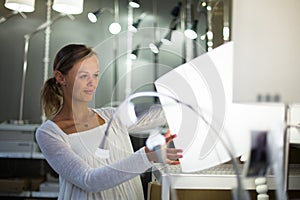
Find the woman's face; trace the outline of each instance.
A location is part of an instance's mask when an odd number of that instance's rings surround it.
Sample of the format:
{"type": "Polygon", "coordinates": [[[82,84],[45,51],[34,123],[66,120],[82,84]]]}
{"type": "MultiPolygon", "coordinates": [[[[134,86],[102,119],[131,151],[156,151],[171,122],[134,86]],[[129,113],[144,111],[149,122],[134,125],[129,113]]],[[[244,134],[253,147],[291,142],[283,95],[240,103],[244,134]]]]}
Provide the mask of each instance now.
{"type": "Polygon", "coordinates": [[[86,58],[86,59],[76,63],[73,67],[67,74],[65,77],[66,85],[65,91],[64,92],[68,97],[72,97],[72,101],[81,102],[88,102],[92,101],[92,99],[98,85],[98,79],[99,73],[98,60],[96,55],[92,55],[91,57],[86,58]]]}

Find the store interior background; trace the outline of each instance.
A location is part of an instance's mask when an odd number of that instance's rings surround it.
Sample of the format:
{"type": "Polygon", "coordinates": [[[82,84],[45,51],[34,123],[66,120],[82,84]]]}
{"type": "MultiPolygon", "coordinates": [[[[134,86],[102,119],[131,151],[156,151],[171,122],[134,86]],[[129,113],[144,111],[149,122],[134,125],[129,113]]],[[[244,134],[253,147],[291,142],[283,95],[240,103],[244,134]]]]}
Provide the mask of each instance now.
{"type": "MultiPolygon", "coordinates": [[[[23,13],[27,16],[26,20],[19,13],[0,24],[0,41],[1,45],[0,54],[0,86],[2,94],[0,108],[0,121],[4,122],[18,120],[22,120],[26,123],[42,123],[42,113],[40,103],[40,91],[45,79],[45,66],[48,66],[47,77],[52,77],[52,66],[55,54],[64,45],[72,43],[80,43],[88,46],[95,47],[100,59],[100,71],[101,75],[93,106],[97,107],[116,104],[124,99],[126,95],[133,92],[153,90],[153,81],[168,71],[195,57],[200,55],[208,50],[207,38],[203,38],[209,27],[214,34],[212,49],[224,43],[222,32],[225,18],[228,24],[230,1],[210,1],[209,5],[214,9],[210,11],[211,19],[209,25],[207,8],[202,6],[201,1],[191,0],[180,1],[174,0],[169,1],[147,0],[140,1],[140,8],[129,8],[127,0],[92,0],[84,1],[83,13],[76,15],[72,15],[73,19],[67,16],[61,17],[50,25],[50,36],[49,47],[46,47],[46,28],[41,30],[30,36],[27,60],[27,70],[25,76],[23,99],[23,108],[20,112],[21,103],[20,103],[23,74],[25,35],[33,33],[41,25],[47,22],[47,11],[49,0],[40,0],[35,2],[35,12],[23,13]],[[172,11],[180,2],[182,3],[181,12],[178,17],[177,29],[172,32],[172,45],[161,45],[159,53],[155,55],[149,48],[149,43],[157,43],[168,34],[170,24],[174,17],[172,11]],[[186,25],[185,18],[191,21],[198,20],[197,27],[198,38],[191,40],[184,36],[183,32],[186,25]],[[139,45],[138,59],[132,61],[130,73],[127,68],[128,52],[135,49],[139,45]],[[87,14],[100,8],[105,10],[96,23],[91,23],[88,19],[87,14]],[[116,18],[123,28],[119,34],[114,35],[109,32],[108,27],[116,18]],[[136,33],[128,31],[128,21],[136,22],[140,16],[143,16],[136,33]],[[49,49],[48,63],[45,53],[49,49]],[[126,83],[129,76],[130,84],[126,83]],[[192,7],[189,11],[187,4],[192,7]],[[224,18],[224,12],[228,16],[224,18]]],[[[5,0],[0,0],[0,15],[4,17],[8,16],[13,12],[4,6],[5,0]]],[[[60,13],[50,9],[51,19],[55,19],[60,13]]]]}

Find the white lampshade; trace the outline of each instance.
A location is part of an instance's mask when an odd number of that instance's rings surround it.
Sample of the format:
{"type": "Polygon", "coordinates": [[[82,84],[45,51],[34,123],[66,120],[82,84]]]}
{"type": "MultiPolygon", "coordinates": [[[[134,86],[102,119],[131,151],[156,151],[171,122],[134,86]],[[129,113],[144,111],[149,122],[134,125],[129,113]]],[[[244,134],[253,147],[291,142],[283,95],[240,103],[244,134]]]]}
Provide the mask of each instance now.
{"type": "Polygon", "coordinates": [[[20,12],[33,12],[35,9],[35,0],[6,0],[4,5],[6,8],[20,12]]]}
{"type": "Polygon", "coordinates": [[[79,14],[83,12],[83,0],[54,0],[52,8],[56,11],[61,13],[68,14],[79,14]]]}

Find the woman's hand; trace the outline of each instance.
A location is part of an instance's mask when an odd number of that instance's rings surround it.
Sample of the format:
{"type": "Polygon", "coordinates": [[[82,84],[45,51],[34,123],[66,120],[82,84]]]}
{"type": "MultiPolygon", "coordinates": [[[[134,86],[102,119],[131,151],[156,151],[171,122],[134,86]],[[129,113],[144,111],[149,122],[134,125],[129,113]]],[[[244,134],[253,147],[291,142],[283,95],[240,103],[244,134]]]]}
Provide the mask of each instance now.
{"type": "Polygon", "coordinates": [[[145,147],[145,151],[146,151],[148,159],[153,162],[161,162],[174,165],[179,164],[180,164],[179,158],[182,158],[182,154],[183,150],[181,149],[171,148],[167,148],[167,145],[177,136],[175,135],[171,135],[169,131],[164,135],[166,140],[166,145],[162,146],[161,147],[160,149],[152,151],[149,150],[149,148],[145,147]]]}

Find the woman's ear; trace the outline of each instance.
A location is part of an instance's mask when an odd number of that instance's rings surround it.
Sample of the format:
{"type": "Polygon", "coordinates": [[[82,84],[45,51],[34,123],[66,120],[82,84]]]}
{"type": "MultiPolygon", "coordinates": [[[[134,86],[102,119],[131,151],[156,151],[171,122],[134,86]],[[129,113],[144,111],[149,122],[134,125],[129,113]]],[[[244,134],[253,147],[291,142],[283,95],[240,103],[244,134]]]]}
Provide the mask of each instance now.
{"type": "Polygon", "coordinates": [[[54,76],[56,80],[61,86],[66,84],[65,81],[65,77],[64,76],[60,71],[56,70],[54,72],[54,76]]]}

